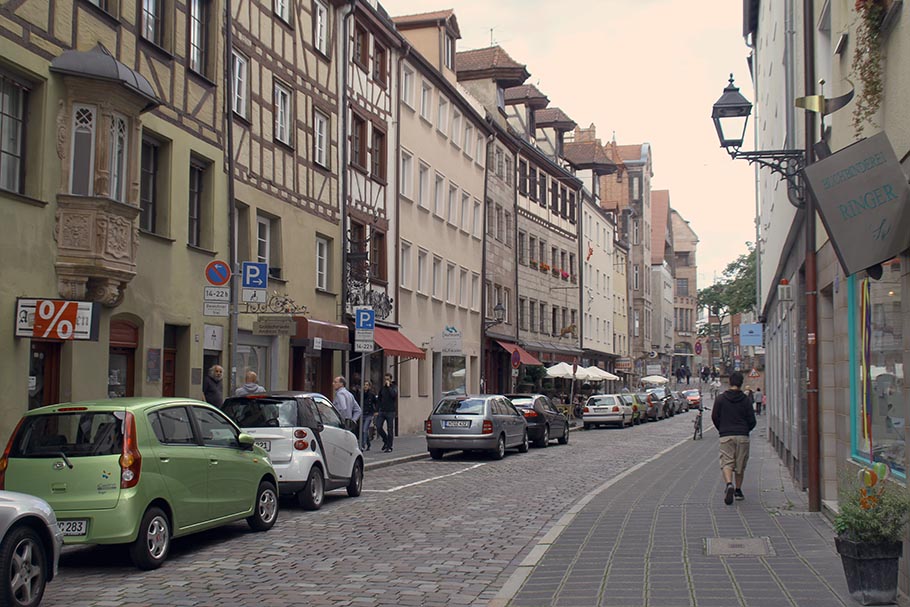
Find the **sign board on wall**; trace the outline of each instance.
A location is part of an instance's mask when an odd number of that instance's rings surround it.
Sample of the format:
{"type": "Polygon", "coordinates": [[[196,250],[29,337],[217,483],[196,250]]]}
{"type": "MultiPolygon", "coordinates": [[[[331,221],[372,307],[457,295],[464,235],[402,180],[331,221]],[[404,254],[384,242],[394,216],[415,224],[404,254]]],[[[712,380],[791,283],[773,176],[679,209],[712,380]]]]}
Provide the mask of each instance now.
{"type": "Polygon", "coordinates": [[[442,346],[441,353],[445,356],[461,356],[463,353],[463,345],[462,334],[455,326],[446,326],[442,334],[442,346]]]}
{"type": "Polygon", "coordinates": [[[763,346],[763,338],[762,325],[757,323],[753,324],[740,324],[740,346],[763,346]]]}
{"type": "Polygon", "coordinates": [[[662,375],[662,368],[660,364],[648,364],[646,367],[646,375],[662,375]]]}
{"type": "Polygon", "coordinates": [[[846,273],[850,275],[891,258],[908,248],[910,239],[910,186],[886,134],[883,132],[852,145],[805,168],[808,183],[818,202],[818,209],[839,259],[846,273]]]}
{"type": "Polygon", "coordinates": [[[276,336],[292,336],[296,335],[296,322],[294,318],[290,316],[267,316],[259,315],[253,325],[253,335],[276,336]]]}
{"type": "Polygon", "coordinates": [[[97,341],[99,318],[97,306],[93,303],[51,299],[17,298],[15,337],[39,338],[54,340],[74,340],[97,341]]]}

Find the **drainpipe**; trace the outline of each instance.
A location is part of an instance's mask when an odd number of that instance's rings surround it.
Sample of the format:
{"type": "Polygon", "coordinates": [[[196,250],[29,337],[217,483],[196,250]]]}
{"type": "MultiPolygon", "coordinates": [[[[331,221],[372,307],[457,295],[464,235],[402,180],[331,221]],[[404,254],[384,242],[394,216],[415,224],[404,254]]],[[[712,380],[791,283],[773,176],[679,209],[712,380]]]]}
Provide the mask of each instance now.
{"type": "MultiPolygon", "coordinates": [[[[400,250],[401,240],[400,234],[401,222],[400,210],[401,180],[401,156],[400,151],[401,145],[400,141],[401,133],[401,97],[398,93],[396,124],[396,150],[395,196],[394,203],[396,212],[395,225],[396,237],[395,274],[396,278],[395,293],[395,325],[400,325],[400,287],[401,283],[400,276],[401,266],[400,250]]],[[[402,63],[411,51],[411,45],[402,39],[403,50],[399,55],[395,77],[399,79],[402,69],[402,63]]]]}
{"type": "MultiPolygon", "coordinates": [[[[342,155],[339,171],[341,178],[341,189],[340,200],[342,243],[341,255],[342,259],[341,296],[339,322],[344,325],[346,318],[346,310],[348,295],[347,275],[348,269],[348,241],[347,218],[347,202],[349,185],[348,170],[347,118],[348,108],[348,99],[349,19],[353,14],[355,5],[357,0],[349,0],[348,12],[343,16],[342,37],[342,55],[339,62],[339,67],[342,71],[341,86],[341,130],[340,143],[342,155]]],[[[350,356],[349,351],[344,351],[342,365],[342,369],[348,369],[345,375],[350,379],[350,356]]]]}
{"type": "Polygon", "coordinates": [[[486,393],[485,353],[486,349],[486,315],[488,295],[486,285],[487,253],[487,208],[486,210],[489,179],[491,154],[496,138],[495,132],[491,118],[486,115],[486,122],[490,124],[492,133],[486,140],[486,151],[483,200],[481,209],[482,215],[482,242],[481,287],[481,308],[480,312],[481,324],[480,354],[479,358],[480,376],[480,385],[478,390],[482,393],[486,393]]]}
{"type": "Polygon", "coordinates": [[[236,365],[238,344],[239,298],[240,292],[237,281],[238,271],[238,261],[237,238],[238,220],[235,200],[234,181],[235,164],[233,139],[233,100],[232,57],[233,42],[232,27],[232,0],[225,0],[225,52],[224,61],[225,101],[224,105],[226,136],[227,176],[227,189],[229,244],[230,264],[234,277],[231,281],[231,308],[229,320],[230,362],[230,386],[237,385],[237,370],[236,365]]]}
{"type": "MultiPolygon", "coordinates": [[[[805,194],[805,233],[806,259],[805,264],[806,286],[807,360],[807,408],[808,486],[809,510],[818,513],[821,509],[819,394],[818,385],[818,330],[817,307],[816,224],[816,203],[814,197],[807,187],[805,194]]],[[[804,55],[805,59],[804,81],[805,95],[813,95],[815,90],[814,21],[814,11],[813,0],[803,0],[804,55]]],[[[815,119],[813,113],[807,111],[804,118],[805,128],[805,152],[807,165],[814,161],[815,119]]]]}

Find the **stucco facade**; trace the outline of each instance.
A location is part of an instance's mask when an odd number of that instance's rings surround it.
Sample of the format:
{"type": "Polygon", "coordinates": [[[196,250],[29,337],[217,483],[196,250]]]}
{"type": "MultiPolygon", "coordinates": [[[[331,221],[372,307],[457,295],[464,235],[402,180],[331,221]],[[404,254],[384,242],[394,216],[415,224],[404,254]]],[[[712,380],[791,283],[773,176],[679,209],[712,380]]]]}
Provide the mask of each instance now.
{"type": "Polygon", "coordinates": [[[671,209],[671,228],[673,236],[674,254],[674,367],[684,364],[689,367],[693,373],[702,366],[703,360],[700,356],[695,354],[695,344],[697,340],[697,295],[698,291],[697,272],[697,253],[698,237],[687,220],[675,209],[671,209]]]}

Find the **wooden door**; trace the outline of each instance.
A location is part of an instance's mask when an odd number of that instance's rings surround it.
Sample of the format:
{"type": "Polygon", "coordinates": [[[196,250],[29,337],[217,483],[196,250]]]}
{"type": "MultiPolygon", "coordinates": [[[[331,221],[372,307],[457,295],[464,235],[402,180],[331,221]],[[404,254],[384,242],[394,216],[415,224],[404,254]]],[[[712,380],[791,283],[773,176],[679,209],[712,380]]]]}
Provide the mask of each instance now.
{"type": "Polygon", "coordinates": [[[177,351],[174,349],[165,348],[163,352],[162,365],[162,396],[168,397],[172,397],[176,396],[175,392],[176,388],[176,365],[177,351]]]}

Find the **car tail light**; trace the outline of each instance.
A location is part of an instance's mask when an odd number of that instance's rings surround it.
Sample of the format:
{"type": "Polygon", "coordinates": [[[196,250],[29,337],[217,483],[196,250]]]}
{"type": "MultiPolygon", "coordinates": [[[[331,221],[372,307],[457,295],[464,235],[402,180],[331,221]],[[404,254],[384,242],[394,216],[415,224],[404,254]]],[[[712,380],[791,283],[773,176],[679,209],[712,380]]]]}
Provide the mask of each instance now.
{"type": "Polygon", "coordinates": [[[294,442],[294,448],[297,450],[304,450],[308,448],[309,447],[309,443],[307,441],[303,440],[298,440],[294,442]]]}
{"type": "Polygon", "coordinates": [[[19,430],[25,418],[23,416],[19,421],[10,437],[0,460],[0,490],[5,489],[5,476],[8,466],[9,455],[13,442],[16,438],[19,430]]]}
{"type": "Polygon", "coordinates": [[[430,419],[426,419],[428,420],[425,420],[425,433],[428,434],[432,434],[432,422],[430,419]]]}
{"type": "Polygon", "coordinates": [[[612,411],[615,412],[619,412],[620,410],[619,406],[613,406],[612,411]]]}
{"type": "Polygon", "coordinates": [[[524,410],[523,413],[524,417],[529,418],[533,418],[538,416],[537,412],[533,410],[524,410]]]}
{"type": "Polygon", "coordinates": [[[141,463],[142,459],[141,454],[138,448],[138,440],[135,419],[133,413],[127,412],[124,422],[125,430],[123,440],[123,450],[119,461],[121,469],[121,489],[131,488],[138,484],[141,470],[141,463]]]}
{"type": "Polygon", "coordinates": [[[302,439],[307,437],[307,433],[305,430],[301,429],[297,429],[294,433],[294,437],[297,439],[302,439]]]}
{"type": "Polygon", "coordinates": [[[492,421],[488,420],[484,420],[483,422],[482,429],[482,433],[485,434],[492,434],[493,430],[493,426],[492,421]]]}
{"type": "Polygon", "coordinates": [[[590,409],[586,406],[584,406],[583,409],[583,413],[589,413],[590,411],[590,409]]]}
{"type": "Polygon", "coordinates": [[[63,407],[58,409],[57,408],[56,412],[65,412],[82,411],[86,411],[88,407],[63,407]]]}

